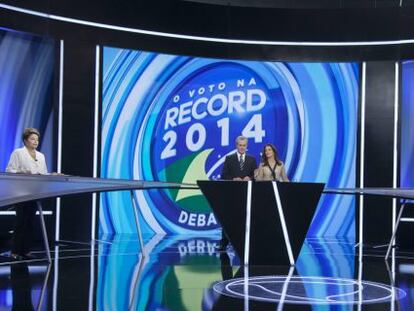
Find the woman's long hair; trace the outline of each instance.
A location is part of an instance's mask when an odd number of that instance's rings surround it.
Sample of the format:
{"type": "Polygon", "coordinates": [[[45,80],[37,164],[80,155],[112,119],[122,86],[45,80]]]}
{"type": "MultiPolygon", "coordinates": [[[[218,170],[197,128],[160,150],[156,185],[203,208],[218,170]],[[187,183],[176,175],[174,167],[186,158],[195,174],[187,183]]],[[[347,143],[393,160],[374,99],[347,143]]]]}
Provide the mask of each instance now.
{"type": "Polygon", "coordinates": [[[266,147],[270,147],[273,150],[275,159],[277,165],[281,165],[282,163],[278,155],[278,152],[276,148],[273,144],[269,143],[263,147],[262,156],[262,163],[269,166],[268,160],[266,156],[265,151],[266,147]]]}

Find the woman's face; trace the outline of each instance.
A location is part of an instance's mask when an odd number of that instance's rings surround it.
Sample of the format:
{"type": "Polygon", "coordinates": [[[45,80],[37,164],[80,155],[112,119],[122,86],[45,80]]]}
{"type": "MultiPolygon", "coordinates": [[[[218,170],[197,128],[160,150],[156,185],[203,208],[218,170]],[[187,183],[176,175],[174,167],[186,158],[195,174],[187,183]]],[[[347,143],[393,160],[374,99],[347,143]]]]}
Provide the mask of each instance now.
{"type": "Polygon", "coordinates": [[[31,134],[25,141],[25,146],[30,149],[36,149],[38,147],[39,141],[39,137],[35,134],[31,134]]]}
{"type": "Polygon", "coordinates": [[[265,153],[266,158],[269,158],[267,159],[274,157],[274,153],[271,147],[270,146],[266,146],[264,151],[265,153]]]}

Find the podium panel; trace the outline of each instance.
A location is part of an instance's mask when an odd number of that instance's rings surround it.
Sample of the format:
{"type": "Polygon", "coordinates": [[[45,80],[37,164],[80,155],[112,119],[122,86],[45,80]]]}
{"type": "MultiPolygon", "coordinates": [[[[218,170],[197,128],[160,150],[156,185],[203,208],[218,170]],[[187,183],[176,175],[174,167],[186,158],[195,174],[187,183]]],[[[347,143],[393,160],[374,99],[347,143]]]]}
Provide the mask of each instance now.
{"type": "Polygon", "coordinates": [[[277,189],[280,197],[281,205],[280,210],[276,203],[276,195],[272,182],[253,182],[251,195],[250,226],[246,225],[247,187],[248,182],[238,181],[197,181],[198,185],[205,196],[222,227],[240,258],[244,258],[246,230],[250,230],[249,251],[249,265],[280,265],[293,264],[288,255],[290,250],[295,262],[299,254],[315,212],[320,196],[324,188],[324,183],[277,183],[277,189]],[[282,219],[286,225],[286,233],[283,232],[282,219]]]}
{"type": "Polygon", "coordinates": [[[245,235],[246,215],[247,191],[247,182],[237,181],[196,181],[208,202],[217,219],[226,233],[231,243],[239,257],[242,259],[244,252],[245,235]]]}

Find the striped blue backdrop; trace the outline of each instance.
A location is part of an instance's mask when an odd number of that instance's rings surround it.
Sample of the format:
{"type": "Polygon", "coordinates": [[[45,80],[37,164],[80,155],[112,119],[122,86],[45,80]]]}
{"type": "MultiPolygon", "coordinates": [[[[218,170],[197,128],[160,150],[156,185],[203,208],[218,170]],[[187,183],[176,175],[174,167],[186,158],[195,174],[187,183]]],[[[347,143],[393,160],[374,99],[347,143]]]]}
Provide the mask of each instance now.
{"type": "Polygon", "coordinates": [[[414,187],[414,122],[413,124],[414,116],[414,60],[407,60],[402,63],[402,87],[401,110],[401,131],[400,172],[400,187],[414,187]]]}
{"type": "Polygon", "coordinates": [[[16,148],[22,146],[21,136],[24,128],[29,127],[34,127],[39,129],[42,135],[40,149],[45,155],[49,170],[54,168],[53,143],[53,79],[55,46],[53,40],[0,28],[0,133],[0,170],[5,171],[11,152],[16,148]]]}
{"type": "MultiPolygon", "coordinates": [[[[197,172],[190,172],[198,178],[217,178],[225,155],[234,149],[233,139],[238,135],[252,114],[226,115],[230,120],[229,143],[219,144],[221,132],[216,129],[216,119],[210,116],[198,121],[201,127],[206,129],[207,137],[202,148],[196,152],[189,150],[185,136],[194,120],[172,128],[178,137],[172,157],[160,160],[161,151],[165,151],[166,115],[183,103],[185,94],[191,94],[192,89],[202,92],[202,88],[214,82],[217,88],[210,93],[217,95],[220,81],[226,84],[225,92],[238,90],[229,86],[240,77],[254,77],[254,88],[262,90],[266,97],[266,104],[260,112],[260,124],[265,134],[262,141],[250,139],[248,151],[259,159],[259,154],[265,142],[275,143],[286,166],[288,175],[293,181],[324,182],[330,187],[355,187],[356,138],[358,119],[359,64],[355,63],[302,63],[226,60],[170,55],[105,47],[103,53],[102,130],[101,177],[128,178],[151,180],[170,180],[171,171],[194,167],[203,168],[197,172]]],[[[200,217],[190,206],[184,206],[185,198],[202,206],[202,201],[195,193],[188,199],[185,194],[162,191],[136,192],[144,220],[142,224],[144,232],[152,233],[185,234],[192,233],[213,234],[218,232],[218,226],[196,227],[190,220],[182,225],[173,218],[184,215],[181,210],[186,209],[189,216],[200,217]]],[[[321,200],[308,236],[325,237],[354,237],[354,199],[349,197],[324,195],[321,200]]],[[[101,196],[100,233],[135,233],[129,193],[109,193],[101,196]]],[[[187,175],[178,171],[182,176],[174,181],[186,181],[187,175]]],[[[194,218],[195,225],[204,224],[199,218],[194,218]]]]}

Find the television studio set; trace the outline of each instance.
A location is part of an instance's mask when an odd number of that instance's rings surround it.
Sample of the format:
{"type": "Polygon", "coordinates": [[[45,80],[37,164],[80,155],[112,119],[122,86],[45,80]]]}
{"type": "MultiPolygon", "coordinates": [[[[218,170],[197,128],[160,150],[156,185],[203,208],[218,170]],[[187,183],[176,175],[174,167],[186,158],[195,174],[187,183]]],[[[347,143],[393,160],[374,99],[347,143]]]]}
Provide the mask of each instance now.
{"type": "Polygon", "coordinates": [[[413,311],[414,303],[414,0],[173,0],[72,1],[64,0],[0,0],[0,310],[186,310],[413,311]]]}

